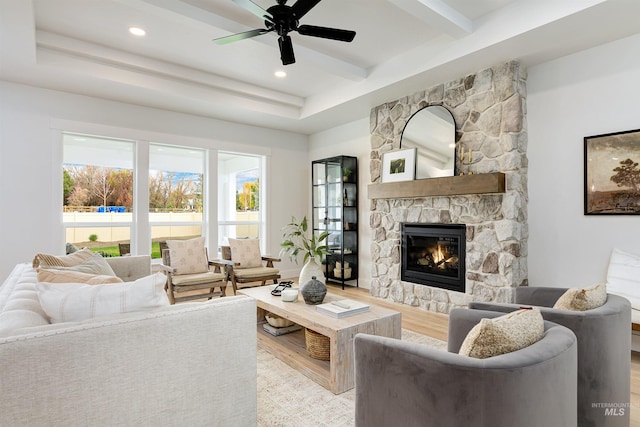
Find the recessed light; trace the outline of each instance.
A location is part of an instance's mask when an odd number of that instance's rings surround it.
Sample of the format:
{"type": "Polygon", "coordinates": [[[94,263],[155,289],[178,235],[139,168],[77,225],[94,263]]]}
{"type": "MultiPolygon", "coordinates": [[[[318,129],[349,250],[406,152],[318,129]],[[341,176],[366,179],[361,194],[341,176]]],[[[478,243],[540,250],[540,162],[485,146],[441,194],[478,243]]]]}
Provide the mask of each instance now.
{"type": "Polygon", "coordinates": [[[279,70],[275,72],[274,75],[279,78],[283,78],[287,76],[287,74],[286,72],[282,70],[279,70]]]}
{"type": "Polygon", "coordinates": [[[144,36],[146,35],[146,31],[144,29],[137,27],[130,27],[129,30],[130,33],[137,36],[144,36]]]}

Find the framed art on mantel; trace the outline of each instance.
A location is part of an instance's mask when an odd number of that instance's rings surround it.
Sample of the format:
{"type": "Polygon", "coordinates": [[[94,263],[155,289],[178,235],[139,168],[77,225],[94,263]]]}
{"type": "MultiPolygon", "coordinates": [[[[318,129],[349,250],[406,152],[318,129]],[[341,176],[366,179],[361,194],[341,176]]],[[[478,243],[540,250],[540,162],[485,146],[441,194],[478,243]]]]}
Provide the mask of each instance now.
{"type": "Polygon", "coordinates": [[[622,132],[585,137],[584,142],[584,215],[640,215],[640,129],[622,132]]]}
{"type": "Polygon", "coordinates": [[[415,180],[416,164],[416,148],[409,148],[385,153],[383,154],[382,163],[382,183],[415,180]]]}

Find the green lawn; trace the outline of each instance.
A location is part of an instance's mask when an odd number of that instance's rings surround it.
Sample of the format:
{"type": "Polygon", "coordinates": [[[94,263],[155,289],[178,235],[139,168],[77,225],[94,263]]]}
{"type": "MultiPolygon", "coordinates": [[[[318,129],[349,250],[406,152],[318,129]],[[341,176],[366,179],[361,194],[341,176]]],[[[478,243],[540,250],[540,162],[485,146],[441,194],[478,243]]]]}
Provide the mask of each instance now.
{"type": "MultiPolygon", "coordinates": [[[[111,246],[97,247],[91,248],[91,251],[99,253],[104,256],[109,257],[115,257],[120,256],[119,249],[117,245],[115,246],[111,246]]],[[[161,258],[160,250],[158,242],[152,242],[152,248],[151,257],[155,259],[156,258],[161,258]]]]}

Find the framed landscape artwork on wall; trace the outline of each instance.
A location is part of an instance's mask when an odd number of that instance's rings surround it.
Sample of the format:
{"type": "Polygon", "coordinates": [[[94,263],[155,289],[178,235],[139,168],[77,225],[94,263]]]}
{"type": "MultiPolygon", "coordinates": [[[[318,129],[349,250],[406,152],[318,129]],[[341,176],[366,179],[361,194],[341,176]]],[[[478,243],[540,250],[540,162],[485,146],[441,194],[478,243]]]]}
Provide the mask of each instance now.
{"type": "Polygon", "coordinates": [[[416,165],[416,148],[409,148],[385,153],[383,154],[382,165],[382,183],[413,180],[415,179],[416,165]]]}
{"type": "Polygon", "coordinates": [[[584,215],[640,215],[640,129],[622,132],[584,137],[584,215]]]}

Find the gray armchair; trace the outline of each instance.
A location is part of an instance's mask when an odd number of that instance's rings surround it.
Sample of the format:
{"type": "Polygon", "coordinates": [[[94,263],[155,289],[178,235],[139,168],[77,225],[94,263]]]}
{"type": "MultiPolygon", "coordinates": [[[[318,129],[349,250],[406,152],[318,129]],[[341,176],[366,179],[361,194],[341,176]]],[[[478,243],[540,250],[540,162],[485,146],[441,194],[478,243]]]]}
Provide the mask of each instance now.
{"type": "Polygon", "coordinates": [[[544,319],[564,326],[574,331],[578,341],[578,426],[583,427],[628,427],[630,422],[630,411],[628,407],[630,399],[631,315],[631,306],[627,300],[619,296],[608,294],[606,304],[595,309],[584,311],[574,311],[551,309],[559,297],[568,289],[548,287],[522,287],[516,289],[516,304],[484,303],[476,302],[470,303],[470,308],[475,309],[508,312],[518,309],[523,305],[539,307],[544,319]],[[607,408],[606,404],[613,404],[615,411],[611,412],[611,407],[607,408]],[[618,409],[622,405],[622,412],[618,409]]]}
{"type": "Polygon", "coordinates": [[[569,329],[550,322],[545,322],[545,335],[540,341],[522,350],[485,359],[476,359],[456,354],[469,330],[483,318],[492,318],[503,314],[477,310],[455,309],[450,313],[448,352],[390,338],[361,334],[355,336],[356,426],[464,426],[503,427],[576,426],[576,337],[569,329]]]}

